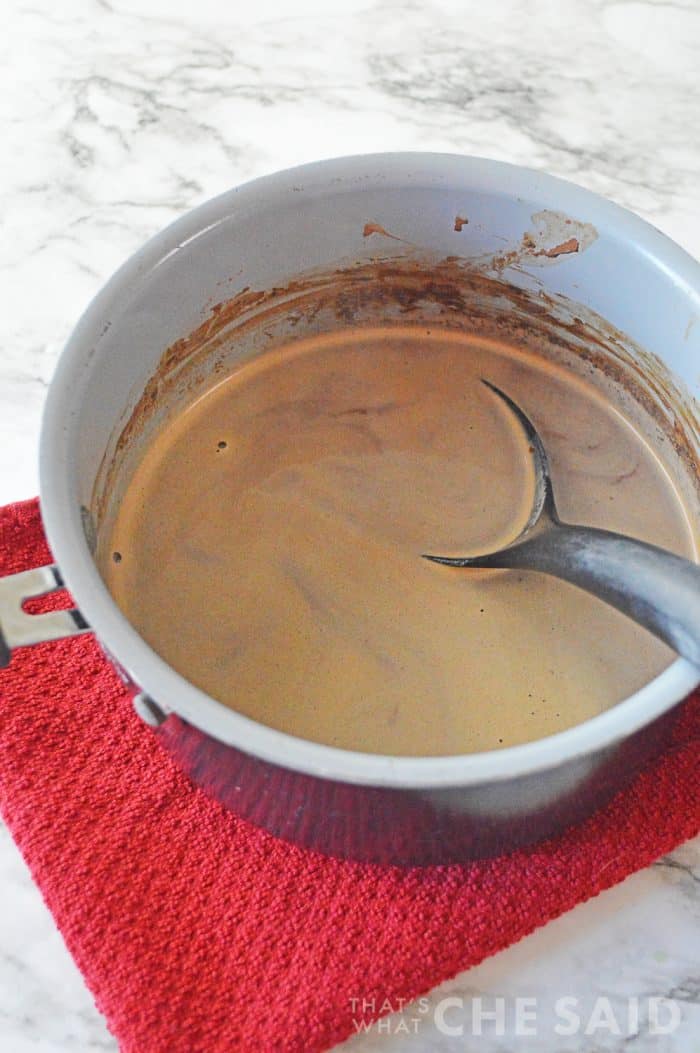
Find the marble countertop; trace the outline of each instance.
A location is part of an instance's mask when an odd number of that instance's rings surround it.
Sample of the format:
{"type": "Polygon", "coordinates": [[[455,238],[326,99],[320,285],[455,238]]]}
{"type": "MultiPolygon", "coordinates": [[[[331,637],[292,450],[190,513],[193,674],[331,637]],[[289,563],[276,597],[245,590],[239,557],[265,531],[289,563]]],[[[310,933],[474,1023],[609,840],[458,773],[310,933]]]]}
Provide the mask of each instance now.
{"type": "MultiPolygon", "coordinates": [[[[251,177],[316,158],[380,150],[418,149],[472,153],[539,167],[587,186],[638,212],[694,254],[700,256],[700,144],[698,140],[700,8],[695,0],[500,0],[486,5],[480,0],[260,0],[248,5],[168,0],[11,0],[3,19],[0,108],[3,133],[1,270],[4,308],[0,317],[0,503],[37,493],[37,440],[42,403],[60,348],[80,312],[115,268],[150,235],[185,210],[251,177]]],[[[614,1050],[695,1053],[700,1049],[700,839],[430,994],[427,1004],[407,1008],[347,1044],[348,1051],[447,1050],[614,1050]],[[600,997],[608,998],[620,1026],[561,1038],[551,1028],[557,998],[576,997],[584,1025],[600,997]],[[487,1023],[479,1040],[446,1033],[457,1019],[453,997],[471,1005],[480,996],[486,1011],[505,1001],[505,1034],[487,1023]],[[652,1034],[647,1013],[627,1027],[630,996],[669,998],[677,1008],[677,1025],[670,1034],[652,1034]],[[539,1035],[516,1034],[513,1007],[523,996],[537,999],[539,1035]]],[[[93,1053],[117,1049],[6,831],[0,830],[0,1050],[4,1053],[93,1053]]]]}

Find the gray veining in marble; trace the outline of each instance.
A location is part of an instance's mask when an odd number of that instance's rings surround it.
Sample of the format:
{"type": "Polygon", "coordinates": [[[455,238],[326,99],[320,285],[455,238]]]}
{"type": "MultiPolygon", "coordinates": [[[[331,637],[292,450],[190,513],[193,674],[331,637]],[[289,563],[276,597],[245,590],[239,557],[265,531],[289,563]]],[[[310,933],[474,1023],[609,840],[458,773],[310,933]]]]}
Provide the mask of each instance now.
{"type": "MultiPolygon", "coordinates": [[[[700,5],[697,0],[397,0],[385,3],[368,0],[257,0],[252,4],[167,0],[10,0],[4,12],[0,68],[0,123],[3,133],[0,260],[0,503],[35,495],[38,423],[47,385],[62,343],[82,309],[112,271],[146,238],[183,211],[248,178],[317,157],[387,149],[425,149],[474,153],[547,169],[598,191],[641,214],[697,256],[700,252],[700,5]]],[[[695,842],[430,994],[424,1014],[409,1006],[382,1026],[348,1041],[348,1053],[438,1050],[613,1050],[697,1053],[700,1048],[700,840],[695,842]],[[557,997],[578,997],[584,1024],[597,998],[606,997],[619,1016],[630,996],[672,998],[681,1017],[672,1035],[652,1034],[643,1011],[635,1033],[558,1036],[553,1030],[557,997]],[[470,1013],[478,996],[487,1010],[503,998],[506,1016],[504,1035],[485,1024],[483,1038],[469,1037],[470,1013]],[[512,1011],[519,996],[536,999],[538,1035],[513,1035],[512,1011]],[[448,1037],[435,1023],[435,1007],[447,997],[463,1000],[445,1014],[451,1027],[464,1023],[467,1037],[448,1037]]],[[[93,1053],[116,1049],[8,835],[0,836],[0,1053],[93,1053]]]]}

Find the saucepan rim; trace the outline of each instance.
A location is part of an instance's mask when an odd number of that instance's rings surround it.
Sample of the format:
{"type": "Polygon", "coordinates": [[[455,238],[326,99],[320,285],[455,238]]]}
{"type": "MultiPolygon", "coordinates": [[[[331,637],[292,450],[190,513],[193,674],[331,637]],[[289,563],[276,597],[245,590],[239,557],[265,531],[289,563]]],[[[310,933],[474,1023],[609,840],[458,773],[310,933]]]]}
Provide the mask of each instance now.
{"type": "Polygon", "coordinates": [[[336,189],[343,180],[353,184],[368,174],[379,180],[430,180],[431,185],[462,180],[465,192],[481,188],[497,194],[548,199],[548,206],[585,216],[622,239],[631,239],[682,291],[700,313],[700,265],[670,239],[632,213],[576,185],[536,170],[491,160],[460,155],[408,152],[359,155],[318,161],[254,180],[212,199],[172,223],[143,246],[114,275],[88,307],[69,338],[50,386],[43,417],[40,447],[40,490],[42,517],[50,545],[67,586],[98,639],[130,677],[167,712],[175,713],[214,738],[272,763],[321,778],[401,789],[446,789],[501,781],[555,768],[615,744],[672,708],[700,683],[700,670],[679,658],[651,682],[606,711],[564,731],[529,743],[479,753],[429,757],[393,756],[352,751],[316,743],[278,731],[231,710],[187,681],[150,648],[119,610],[102,581],[86,541],[79,505],[71,489],[68,411],[70,395],[111,315],[126,295],[175,252],[183,252],[199,236],[235,214],[243,203],[292,190],[303,195],[305,187],[336,189]]]}

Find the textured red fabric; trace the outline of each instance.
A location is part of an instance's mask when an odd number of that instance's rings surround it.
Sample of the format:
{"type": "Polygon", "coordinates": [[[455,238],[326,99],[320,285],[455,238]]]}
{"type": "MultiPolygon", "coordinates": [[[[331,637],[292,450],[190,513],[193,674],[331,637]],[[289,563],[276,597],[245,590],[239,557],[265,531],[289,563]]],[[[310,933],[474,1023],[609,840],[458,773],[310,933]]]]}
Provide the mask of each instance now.
{"type": "MultiPolygon", "coordinates": [[[[122,685],[90,636],[18,651],[0,677],[0,808],[69,947],[125,1053],[231,1053],[235,1050],[311,1052],[326,1049],[353,1031],[353,998],[397,1003],[418,995],[646,865],[700,830],[700,699],[688,699],[671,750],[596,817],[554,841],[500,859],[468,865],[405,870],[336,861],[290,847],[225,812],[178,771],[134,713],[122,685]]],[[[17,571],[50,561],[35,501],[0,510],[0,573],[17,571]]]]}

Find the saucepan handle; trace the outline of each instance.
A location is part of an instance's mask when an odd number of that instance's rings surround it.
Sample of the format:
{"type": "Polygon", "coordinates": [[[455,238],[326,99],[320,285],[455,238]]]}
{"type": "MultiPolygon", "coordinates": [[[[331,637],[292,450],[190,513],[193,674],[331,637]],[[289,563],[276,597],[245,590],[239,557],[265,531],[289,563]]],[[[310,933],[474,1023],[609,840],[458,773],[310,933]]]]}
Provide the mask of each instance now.
{"type": "Polygon", "coordinates": [[[0,667],[8,666],[14,648],[82,634],[91,630],[79,610],[75,609],[57,611],[40,614],[29,614],[23,608],[23,603],[28,599],[44,595],[65,587],[58,567],[52,564],[14,574],[0,579],[0,667]]]}

